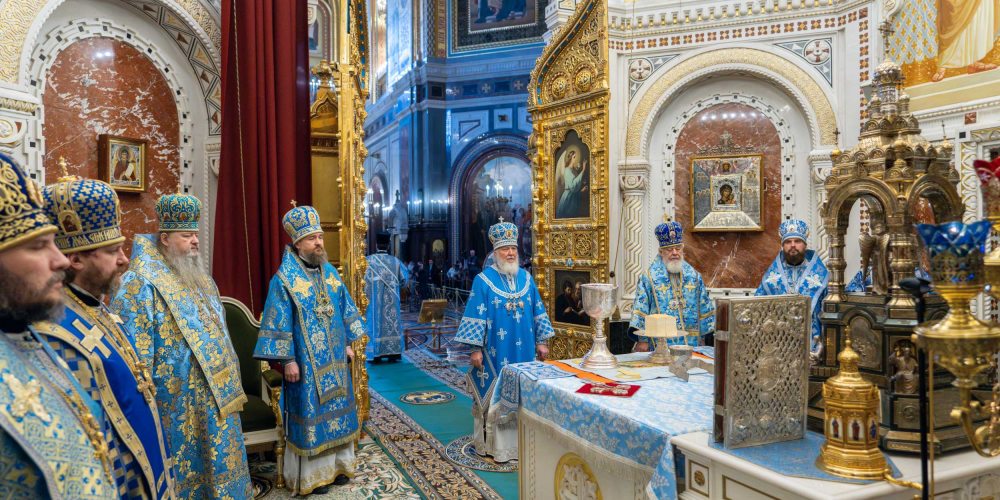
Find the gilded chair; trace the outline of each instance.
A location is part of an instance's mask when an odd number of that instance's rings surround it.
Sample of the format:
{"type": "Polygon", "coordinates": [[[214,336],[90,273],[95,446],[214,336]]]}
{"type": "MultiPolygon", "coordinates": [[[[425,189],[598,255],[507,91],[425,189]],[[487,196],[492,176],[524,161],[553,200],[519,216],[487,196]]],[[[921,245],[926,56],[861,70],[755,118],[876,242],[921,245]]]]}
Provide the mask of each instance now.
{"type": "Polygon", "coordinates": [[[284,488],[283,461],[285,442],[282,411],[279,405],[283,375],[269,367],[268,363],[254,359],[253,355],[259,333],[260,325],[246,306],[239,301],[229,297],[221,297],[225,311],[227,326],[240,367],[243,388],[248,400],[240,414],[243,431],[244,444],[248,452],[274,449],[277,461],[277,474],[276,487],[284,488]]]}

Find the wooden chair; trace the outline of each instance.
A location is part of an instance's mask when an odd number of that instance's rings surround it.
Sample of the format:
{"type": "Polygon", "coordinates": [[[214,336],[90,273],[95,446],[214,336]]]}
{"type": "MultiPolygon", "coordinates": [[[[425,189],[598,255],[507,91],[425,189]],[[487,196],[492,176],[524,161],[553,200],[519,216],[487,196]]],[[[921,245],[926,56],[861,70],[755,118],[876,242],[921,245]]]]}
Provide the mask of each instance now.
{"type": "Polygon", "coordinates": [[[243,440],[248,452],[273,449],[276,455],[277,465],[277,474],[276,487],[284,488],[283,467],[283,460],[285,449],[285,442],[282,411],[279,404],[281,395],[283,376],[264,362],[254,359],[253,355],[260,328],[260,322],[255,319],[247,307],[238,300],[228,297],[221,297],[225,311],[227,327],[239,362],[243,389],[249,399],[240,414],[243,431],[243,440]]]}

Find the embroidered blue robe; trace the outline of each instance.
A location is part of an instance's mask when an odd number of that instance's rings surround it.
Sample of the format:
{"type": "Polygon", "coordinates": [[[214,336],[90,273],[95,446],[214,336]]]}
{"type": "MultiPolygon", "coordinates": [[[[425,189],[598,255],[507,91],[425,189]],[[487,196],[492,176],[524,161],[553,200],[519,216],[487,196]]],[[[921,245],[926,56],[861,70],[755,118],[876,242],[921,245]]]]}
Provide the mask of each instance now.
{"type": "Polygon", "coordinates": [[[829,272],[819,256],[812,250],[806,250],[805,260],[797,266],[793,266],[786,263],[782,252],[779,253],[765,273],[761,283],[755,292],[755,296],[761,296],[791,294],[805,295],[811,297],[812,313],[812,326],[811,330],[812,340],[811,350],[816,351],[821,344],[821,324],[819,319],[823,300],[827,293],[827,287],[829,280],[829,272]]]}
{"type": "Polygon", "coordinates": [[[187,500],[218,499],[249,499],[252,492],[239,413],[247,399],[242,389],[239,366],[225,323],[225,314],[214,282],[207,275],[200,289],[191,289],[182,282],[155,244],[153,235],[135,235],[129,271],[123,275],[123,284],[110,306],[120,317],[138,356],[150,367],[156,389],[156,401],[174,465],[178,497],[187,500]]]}
{"type": "Polygon", "coordinates": [[[82,299],[93,301],[93,307],[82,305],[69,295],[76,293],[67,287],[64,291],[66,305],[63,318],[58,324],[47,322],[37,323],[35,327],[52,348],[69,366],[83,388],[94,401],[101,403],[105,417],[104,426],[115,469],[114,473],[124,500],[176,498],[173,472],[154,397],[151,375],[146,367],[133,362],[138,360],[133,349],[120,325],[120,319],[94,298],[88,296],[82,299]],[[90,314],[98,318],[96,323],[90,314]]]}
{"type": "MultiPolygon", "coordinates": [[[[646,272],[642,274],[636,289],[636,295],[633,305],[630,327],[640,330],[645,330],[645,317],[649,314],[668,314],[676,318],[678,333],[697,334],[699,338],[714,332],[715,320],[715,304],[709,297],[709,292],[700,273],[686,262],[682,262],[682,269],[680,275],[671,276],[661,256],[657,256],[646,272]]],[[[666,340],[670,344],[699,344],[697,340],[681,336],[666,340]]],[[[650,338],[630,332],[629,337],[636,342],[649,342],[650,338]]],[[[657,339],[653,339],[654,347],[657,339]]]]}
{"type": "Polygon", "coordinates": [[[400,287],[405,284],[408,278],[407,269],[400,260],[386,253],[381,252],[367,256],[368,268],[365,274],[366,294],[370,301],[366,313],[366,322],[369,339],[368,349],[369,359],[380,356],[399,355],[403,350],[402,328],[400,320],[400,287]]]}
{"type": "Polygon", "coordinates": [[[60,392],[70,392],[79,396],[89,412],[100,422],[104,417],[99,406],[90,399],[74,380],[64,361],[44,345],[35,332],[29,332],[25,338],[17,340],[0,331],[0,469],[0,488],[5,498],[18,499],[87,500],[115,500],[120,498],[114,479],[106,465],[95,457],[94,448],[78,418],[60,392]],[[25,411],[15,413],[14,402],[27,403],[25,411]]]}
{"type": "Polygon", "coordinates": [[[455,340],[483,350],[483,370],[472,367],[467,374],[468,387],[473,388],[473,414],[484,417],[488,409],[497,378],[502,368],[508,364],[532,361],[536,356],[536,345],[541,344],[554,335],[554,331],[532,277],[523,269],[519,269],[514,287],[510,287],[495,266],[491,266],[476,276],[455,340]]]}
{"type": "Polygon", "coordinates": [[[254,357],[261,360],[296,361],[300,371],[300,381],[285,384],[284,400],[288,414],[286,436],[288,448],[300,456],[315,456],[348,442],[356,440],[360,429],[350,370],[345,347],[364,335],[365,329],[362,318],[337,271],[329,262],[320,268],[308,269],[292,247],[287,246],[279,270],[271,280],[254,357]]]}

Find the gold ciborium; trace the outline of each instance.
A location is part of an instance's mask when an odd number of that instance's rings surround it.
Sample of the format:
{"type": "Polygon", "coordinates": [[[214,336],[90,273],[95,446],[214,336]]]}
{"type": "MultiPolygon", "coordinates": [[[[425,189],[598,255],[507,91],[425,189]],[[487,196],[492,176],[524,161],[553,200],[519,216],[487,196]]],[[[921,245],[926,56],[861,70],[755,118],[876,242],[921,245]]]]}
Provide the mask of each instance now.
{"type": "Polygon", "coordinates": [[[667,365],[673,362],[674,358],[669,349],[669,339],[675,338],[680,335],[677,329],[675,317],[667,314],[651,314],[646,316],[645,323],[645,332],[640,335],[649,337],[654,345],[654,350],[649,354],[648,362],[661,365],[667,365]]]}
{"type": "Polygon", "coordinates": [[[973,421],[982,414],[979,403],[972,400],[972,390],[979,386],[974,377],[993,364],[992,359],[1000,348],[1000,328],[994,323],[983,322],[971,314],[970,301],[984,288],[984,260],[983,249],[990,230],[991,221],[979,221],[967,225],[955,221],[939,225],[920,224],[917,229],[924,242],[931,266],[930,272],[934,290],[949,303],[949,313],[937,323],[920,325],[915,330],[919,346],[929,352],[932,360],[945,368],[957,378],[953,383],[959,389],[961,404],[950,413],[962,426],[976,451],[985,456],[997,456],[1000,452],[1000,429],[996,391],[995,386],[991,423],[977,430],[973,430],[973,421]],[[982,447],[985,439],[988,448],[982,447]]]}

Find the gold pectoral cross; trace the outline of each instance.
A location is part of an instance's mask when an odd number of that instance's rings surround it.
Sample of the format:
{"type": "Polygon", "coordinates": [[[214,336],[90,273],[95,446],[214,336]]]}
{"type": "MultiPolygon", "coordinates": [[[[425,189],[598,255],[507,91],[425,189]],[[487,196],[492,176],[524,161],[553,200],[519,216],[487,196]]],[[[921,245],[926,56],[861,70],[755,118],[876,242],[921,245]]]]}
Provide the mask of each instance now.
{"type": "Polygon", "coordinates": [[[102,341],[104,334],[100,329],[95,326],[88,329],[85,326],[79,319],[73,321],[73,326],[84,335],[84,339],[80,343],[88,352],[93,352],[96,347],[106,358],[112,353],[102,341]]]}

